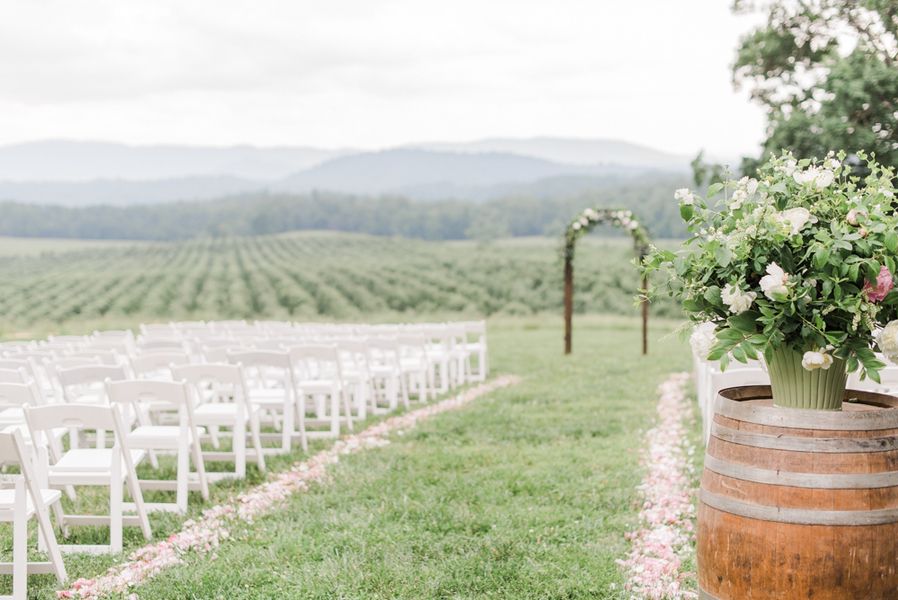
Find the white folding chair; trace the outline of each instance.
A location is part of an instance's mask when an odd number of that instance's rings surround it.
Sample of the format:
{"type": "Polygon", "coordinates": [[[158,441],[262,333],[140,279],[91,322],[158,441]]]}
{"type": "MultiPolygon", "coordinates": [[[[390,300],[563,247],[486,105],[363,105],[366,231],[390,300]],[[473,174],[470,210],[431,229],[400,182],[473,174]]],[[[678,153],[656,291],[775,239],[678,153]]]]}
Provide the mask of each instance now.
{"type": "MultiPolygon", "coordinates": [[[[208,499],[209,493],[200,444],[200,435],[193,418],[193,407],[187,384],[183,382],[144,380],[106,381],[107,394],[111,404],[120,406],[123,414],[136,414],[146,405],[151,405],[156,412],[166,411],[177,414],[177,425],[139,424],[125,434],[129,448],[157,452],[174,452],[176,457],[176,480],[139,480],[140,489],[176,491],[176,503],[146,503],[147,510],[186,513],[188,506],[188,493],[190,486],[200,491],[204,500],[208,499]],[[191,482],[190,461],[192,457],[196,476],[191,482]]],[[[138,421],[134,418],[123,421],[138,421]]]]}
{"type": "MultiPolygon", "coordinates": [[[[0,383],[0,427],[14,427],[20,430],[24,440],[30,444],[30,433],[25,422],[24,409],[25,405],[38,406],[46,404],[42,400],[34,382],[24,383],[0,383]]],[[[55,460],[62,456],[63,448],[62,441],[68,431],[64,428],[57,428],[48,433],[48,443],[51,455],[55,460]]]]}
{"type": "Polygon", "coordinates": [[[227,477],[245,478],[247,454],[246,447],[247,425],[251,434],[255,458],[260,471],[264,472],[266,468],[261,440],[260,414],[262,409],[257,405],[250,404],[242,366],[227,364],[204,364],[173,366],[173,377],[189,384],[195,401],[193,415],[197,427],[219,428],[228,426],[232,433],[232,452],[210,451],[203,451],[204,459],[212,461],[234,461],[234,473],[209,472],[206,477],[212,481],[227,477]]]}
{"type": "MultiPolygon", "coordinates": [[[[63,401],[70,404],[107,404],[107,399],[104,384],[105,380],[119,381],[127,379],[128,375],[123,365],[114,366],[110,365],[89,364],[67,368],[57,368],[55,372],[56,378],[61,390],[63,401]]],[[[105,448],[105,432],[101,430],[96,430],[96,448],[105,448]]],[[[70,443],[74,449],[79,447],[79,437],[75,431],[70,434],[70,443]]],[[[153,456],[153,467],[157,466],[153,456]]]]}
{"type": "Polygon", "coordinates": [[[172,380],[172,374],[171,367],[174,365],[182,365],[190,363],[190,358],[186,352],[153,352],[151,353],[141,354],[130,358],[131,367],[135,377],[143,379],[153,379],[172,380]]]}
{"type": "MultiPolygon", "coordinates": [[[[405,408],[409,408],[409,398],[407,381],[401,365],[401,351],[398,341],[394,338],[370,338],[366,341],[369,351],[369,367],[373,382],[374,400],[371,407],[377,412],[395,411],[401,398],[405,408]],[[385,410],[380,405],[381,398],[387,405],[385,410]]],[[[426,376],[426,370],[423,369],[417,373],[423,383],[426,376]]]]}
{"type": "Polygon", "coordinates": [[[465,335],[464,341],[466,353],[466,368],[469,379],[473,381],[484,381],[488,374],[489,369],[486,325],[485,321],[471,321],[460,324],[464,331],[465,335]],[[472,367],[471,356],[477,356],[477,367],[476,372],[472,367]],[[471,336],[475,337],[476,341],[470,341],[471,336]]]}
{"type": "Polygon", "coordinates": [[[93,486],[109,488],[109,515],[83,515],[65,514],[60,516],[64,534],[68,538],[69,526],[85,526],[108,525],[110,529],[110,541],[108,545],[93,545],[81,544],[61,546],[62,551],[97,553],[120,553],[123,548],[122,526],[139,526],[146,540],[151,540],[152,534],[137,477],[136,466],[145,457],[145,450],[130,449],[126,436],[126,430],[117,406],[84,405],[59,405],[36,407],[25,407],[25,415],[33,442],[38,450],[45,473],[48,486],[54,488],[66,486],[93,486]],[[51,461],[45,449],[46,434],[57,428],[83,430],[112,431],[114,440],[113,448],[68,449],[58,461],[51,461]],[[124,516],[123,485],[128,487],[136,515],[124,516]]]}
{"type": "MultiPolygon", "coordinates": [[[[298,434],[304,452],[308,449],[305,424],[305,411],[301,411],[295,416],[296,398],[296,388],[290,356],[285,352],[255,350],[256,351],[228,352],[228,362],[232,364],[242,364],[247,380],[248,397],[251,405],[258,406],[272,415],[273,424],[280,427],[281,453],[291,452],[293,436],[298,434]]],[[[262,435],[263,439],[271,436],[262,435]]]]}
{"type": "Polygon", "coordinates": [[[350,406],[354,409],[356,417],[361,420],[365,419],[373,401],[374,397],[373,381],[369,361],[369,350],[366,342],[355,339],[341,339],[336,342],[340,363],[340,369],[346,393],[350,398],[350,406]]]}
{"type": "Polygon", "coordinates": [[[436,365],[428,353],[425,340],[421,335],[407,333],[397,336],[396,340],[399,347],[400,357],[400,365],[406,385],[407,395],[416,394],[418,402],[426,402],[431,393],[435,398],[438,392],[435,381],[436,373],[436,365]]]}
{"type": "Polygon", "coordinates": [[[26,447],[19,430],[0,431],[0,464],[18,466],[20,473],[12,477],[14,481],[14,488],[0,490],[0,521],[13,523],[13,561],[0,563],[0,574],[12,575],[12,596],[0,596],[14,600],[25,600],[27,596],[27,575],[32,574],[54,574],[60,586],[66,582],[67,574],[61,553],[50,518],[48,509],[53,509],[57,514],[62,515],[59,491],[45,488],[34,463],[33,453],[26,447]],[[49,562],[28,561],[28,523],[32,517],[36,518],[38,529],[38,548],[48,554],[49,562]]]}
{"type": "Polygon", "coordinates": [[[339,356],[335,346],[321,345],[291,346],[288,350],[294,373],[294,381],[297,388],[297,411],[305,416],[306,435],[310,437],[336,437],[340,436],[341,411],[345,416],[348,431],[353,431],[352,414],[342,376],[339,356]],[[329,432],[313,431],[311,426],[329,425],[329,432]],[[310,407],[314,412],[315,418],[309,418],[307,411],[310,407]],[[311,399],[311,405],[305,401],[311,399]]]}

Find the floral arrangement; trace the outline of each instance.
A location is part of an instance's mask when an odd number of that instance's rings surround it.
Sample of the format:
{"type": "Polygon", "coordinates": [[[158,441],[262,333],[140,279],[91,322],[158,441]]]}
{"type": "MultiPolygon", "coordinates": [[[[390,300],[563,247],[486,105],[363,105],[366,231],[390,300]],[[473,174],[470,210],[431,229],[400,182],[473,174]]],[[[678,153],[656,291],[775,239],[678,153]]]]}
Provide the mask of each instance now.
{"type": "Polygon", "coordinates": [[[785,347],[800,353],[805,370],[829,369],[835,360],[844,361],[849,373],[861,369],[861,375],[878,381],[878,372],[884,365],[874,354],[878,348],[891,359],[898,359],[898,322],[898,298],[894,278],[898,248],[898,224],[893,171],[859,151],[853,165],[847,165],[844,151],[818,160],[796,160],[789,152],[772,158],[759,170],[757,179],[748,177],[710,185],[705,199],[685,188],[674,193],[691,236],[679,252],[653,248],[643,262],[645,273],[660,272],[665,275],[667,292],[681,301],[693,322],[713,324],[716,339],[706,358],[721,361],[724,367],[731,357],[742,362],[764,356],[769,364],[775,350],[785,347]]]}
{"type": "Polygon", "coordinates": [[[563,253],[566,260],[573,260],[576,243],[582,236],[590,232],[596,225],[609,224],[629,232],[634,241],[638,254],[642,257],[647,251],[650,244],[649,234],[629,210],[617,209],[586,208],[583,212],[572,220],[566,228],[563,253]]]}

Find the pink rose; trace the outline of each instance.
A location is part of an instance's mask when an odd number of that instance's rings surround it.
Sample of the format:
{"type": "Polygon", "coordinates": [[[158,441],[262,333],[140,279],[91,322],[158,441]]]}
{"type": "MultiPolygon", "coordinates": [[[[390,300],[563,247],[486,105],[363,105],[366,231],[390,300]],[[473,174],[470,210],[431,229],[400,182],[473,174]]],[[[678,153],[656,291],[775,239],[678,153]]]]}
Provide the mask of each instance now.
{"type": "Polygon", "coordinates": [[[892,275],[886,266],[882,266],[875,284],[867,280],[864,285],[863,291],[870,302],[879,302],[883,300],[893,288],[894,284],[892,275]]]}

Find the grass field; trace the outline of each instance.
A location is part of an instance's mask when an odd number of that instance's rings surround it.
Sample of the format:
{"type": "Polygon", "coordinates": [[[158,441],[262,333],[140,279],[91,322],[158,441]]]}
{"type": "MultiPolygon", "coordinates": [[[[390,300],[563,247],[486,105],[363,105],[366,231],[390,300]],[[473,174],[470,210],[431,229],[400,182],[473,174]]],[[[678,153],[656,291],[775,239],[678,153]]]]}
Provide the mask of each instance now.
{"type": "MultiPolygon", "coordinates": [[[[97,328],[132,327],[138,323],[176,319],[243,318],[310,320],[396,320],[560,313],[562,300],[561,267],[556,239],[526,238],[503,240],[484,245],[473,242],[430,242],[330,233],[303,233],[249,238],[229,238],[178,243],[129,245],[118,242],[13,241],[0,239],[0,254],[8,254],[0,264],[0,337],[27,338],[52,333],[82,333],[97,328]]],[[[634,297],[638,283],[629,243],[623,239],[585,239],[576,259],[576,311],[635,315],[634,297]]],[[[663,301],[653,308],[657,315],[674,315],[677,309],[663,301]]]]}
{"type": "Polygon", "coordinates": [[[81,250],[106,250],[131,246],[140,246],[142,242],[112,240],[89,240],[50,238],[27,238],[0,236],[0,257],[14,257],[47,255],[63,253],[81,250]]]}
{"type": "MultiPolygon", "coordinates": [[[[262,519],[220,549],[213,561],[192,560],[137,589],[142,599],[227,598],[609,598],[621,598],[622,577],[614,562],[627,551],[625,535],[639,509],[635,488],[642,474],[638,463],[642,434],[654,422],[655,388],[668,372],[688,368],[689,355],[681,341],[668,333],[673,324],[659,321],[651,332],[652,354],[640,357],[638,323],[630,318],[585,317],[579,320],[575,355],[562,357],[560,322],[542,317],[496,318],[488,325],[494,372],[521,374],[523,381],[515,387],[497,392],[460,411],[439,416],[383,448],[348,457],[335,468],[332,483],[295,496],[283,510],[262,519]]],[[[97,576],[115,561],[108,557],[72,557],[68,563],[72,576],[97,576]]],[[[151,516],[157,539],[176,531],[182,519],[169,514],[151,516]]],[[[254,468],[247,483],[214,488],[213,502],[259,480],[254,468]]],[[[32,583],[41,585],[35,597],[49,598],[55,586],[50,577],[34,577],[32,583]]],[[[126,543],[131,548],[142,543],[138,533],[126,527],[126,543]]],[[[271,463],[275,470],[302,456],[298,453],[271,463]]],[[[191,512],[197,515],[202,507],[195,497],[191,512]]]]}

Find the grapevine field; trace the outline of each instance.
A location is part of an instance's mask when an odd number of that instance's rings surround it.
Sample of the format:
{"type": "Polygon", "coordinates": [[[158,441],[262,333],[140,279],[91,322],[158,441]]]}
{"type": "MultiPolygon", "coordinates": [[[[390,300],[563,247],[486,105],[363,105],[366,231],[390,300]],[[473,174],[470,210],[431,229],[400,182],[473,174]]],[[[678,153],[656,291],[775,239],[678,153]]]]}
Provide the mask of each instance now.
{"type": "MultiPolygon", "coordinates": [[[[142,321],[225,318],[315,320],[358,320],[472,317],[561,313],[561,268],[556,240],[544,238],[507,239],[485,244],[474,242],[430,242],[347,234],[309,232],[271,236],[220,238],[174,243],[54,243],[50,241],[0,240],[0,336],[21,337],[50,332],[85,332],[94,328],[132,326],[142,321]]],[[[631,263],[633,251],[626,240],[593,238],[580,245],[576,264],[577,312],[636,314],[633,298],[639,277],[631,263]]],[[[662,303],[652,309],[659,315],[673,314],[673,306],[662,303]]]]}

